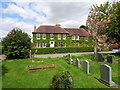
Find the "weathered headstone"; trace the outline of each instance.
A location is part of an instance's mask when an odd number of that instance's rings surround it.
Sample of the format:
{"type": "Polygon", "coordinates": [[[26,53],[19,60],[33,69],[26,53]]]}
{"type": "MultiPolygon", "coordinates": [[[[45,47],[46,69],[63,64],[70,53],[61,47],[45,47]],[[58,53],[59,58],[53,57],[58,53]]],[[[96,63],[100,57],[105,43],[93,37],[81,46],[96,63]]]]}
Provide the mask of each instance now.
{"type": "Polygon", "coordinates": [[[68,57],[69,64],[72,64],[72,60],[73,62],[71,54],[69,54],[68,57]]]}
{"type": "Polygon", "coordinates": [[[84,62],[83,60],[83,65],[84,71],[86,74],[90,74],[89,71],[89,63],[86,59],[84,62]]]}
{"type": "Polygon", "coordinates": [[[80,62],[78,58],[76,58],[76,66],[79,67],[80,67],[80,62]]]}
{"type": "Polygon", "coordinates": [[[112,56],[108,56],[107,58],[107,62],[112,63],[113,61],[112,60],[112,56]]]}
{"type": "Polygon", "coordinates": [[[112,71],[111,67],[105,64],[101,65],[100,66],[100,79],[102,82],[103,83],[109,86],[112,86],[116,85],[112,80],[112,73],[111,69],[112,71]]]}
{"type": "Polygon", "coordinates": [[[102,54],[98,53],[97,54],[97,60],[100,62],[104,62],[104,58],[102,54]]]}

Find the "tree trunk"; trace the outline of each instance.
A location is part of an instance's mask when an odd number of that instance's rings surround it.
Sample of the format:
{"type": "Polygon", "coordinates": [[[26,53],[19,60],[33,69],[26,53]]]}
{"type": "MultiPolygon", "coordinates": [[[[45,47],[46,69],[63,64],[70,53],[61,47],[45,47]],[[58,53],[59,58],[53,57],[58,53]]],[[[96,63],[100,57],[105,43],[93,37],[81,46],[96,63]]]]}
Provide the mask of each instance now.
{"type": "Polygon", "coordinates": [[[95,36],[94,43],[94,59],[98,58],[97,57],[97,41],[95,36]]]}

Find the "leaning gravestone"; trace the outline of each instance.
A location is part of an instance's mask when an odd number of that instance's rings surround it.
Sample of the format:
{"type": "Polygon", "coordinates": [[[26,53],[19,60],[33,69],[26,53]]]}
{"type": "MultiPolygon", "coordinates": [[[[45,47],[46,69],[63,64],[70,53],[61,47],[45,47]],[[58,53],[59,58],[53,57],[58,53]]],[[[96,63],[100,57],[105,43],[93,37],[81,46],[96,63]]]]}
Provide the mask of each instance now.
{"type": "Polygon", "coordinates": [[[68,57],[69,64],[72,64],[72,60],[73,62],[71,54],[69,54],[68,57]]]}
{"type": "Polygon", "coordinates": [[[76,58],[76,66],[79,67],[80,67],[80,62],[78,58],[76,58]]]}
{"type": "Polygon", "coordinates": [[[112,63],[113,61],[112,60],[112,56],[108,56],[107,58],[107,62],[112,63]]]}
{"type": "Polygon", "coordinates": [[[86,74],[90,74],[89,71],[89,63],[86,59],[84,62],[83,60],[83,65],[84,71],[86,74]]]}
{"type": "Polygon", "coordinates": [[[104,62],[104,58],[102,54],[97,53],[97,60],[100,62],[104,62]]]}
{"type": "Polygon", "coordinates": [[[105,64],[101,65],[100,66],[100,81],[102,81],[102,83],[103,83],[111,87],[111,86],[115,86],[116,85],[112,80],[112,74],[111,67],[105,64]]]}

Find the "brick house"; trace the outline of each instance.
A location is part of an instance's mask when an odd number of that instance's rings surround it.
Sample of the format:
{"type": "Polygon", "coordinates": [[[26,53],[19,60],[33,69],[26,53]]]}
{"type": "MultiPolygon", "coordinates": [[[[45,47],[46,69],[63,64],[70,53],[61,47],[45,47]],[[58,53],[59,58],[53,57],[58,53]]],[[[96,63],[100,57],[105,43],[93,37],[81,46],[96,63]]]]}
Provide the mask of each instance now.
{"type": "Polygon", "coordinates": [[[34,32],[32,32],[33,36],[33,46],[38,48],[45,47],[72,47],[87,46],[92,46],[92,39],[89,33],[83,29],[81,28],[63,28],[59,25],[61,24],[57,24],[54,26],[52,26],[48,25],[50,26],[45,25],[39,26],[37,29],[35,25],[34,27],[34,32]]]}

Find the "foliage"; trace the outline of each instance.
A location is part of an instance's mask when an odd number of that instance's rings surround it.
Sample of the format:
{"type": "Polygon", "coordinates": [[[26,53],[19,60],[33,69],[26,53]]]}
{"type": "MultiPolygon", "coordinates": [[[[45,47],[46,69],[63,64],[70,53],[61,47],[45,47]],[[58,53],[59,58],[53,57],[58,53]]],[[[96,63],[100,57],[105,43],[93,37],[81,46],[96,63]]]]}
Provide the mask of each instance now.
{"type": "Polygon", "coordinates": [[[36,52],[34,51],[37,50],[36,54],[49,54],[62,53],[69,53],[82,52],[93,52],[93,47],[66,47],[64,48],[33,48],[32,52],[36,52]]]}
{"type": "Polygon", "coordinates": [[[52,88],[58,89],[59,88],[72,89],[73,84],[71,83],[73,83],[73,79],[70,73],[71,72],[66,71],[65,72],[54,75],[52,82],[52,88]]]}
{"type": "Polygon", "coordinates": [[[29,51],[31,48],[31,41],[29,40],[31,40],[27,33],[23,32],[21,32],[23,31],[17,28],[15,28],[9,33],[8,34],[5,38],[4,38],[2,42],[4,54],[6,55],[8,59],[26,58],[29,57],[29,51]]]}

